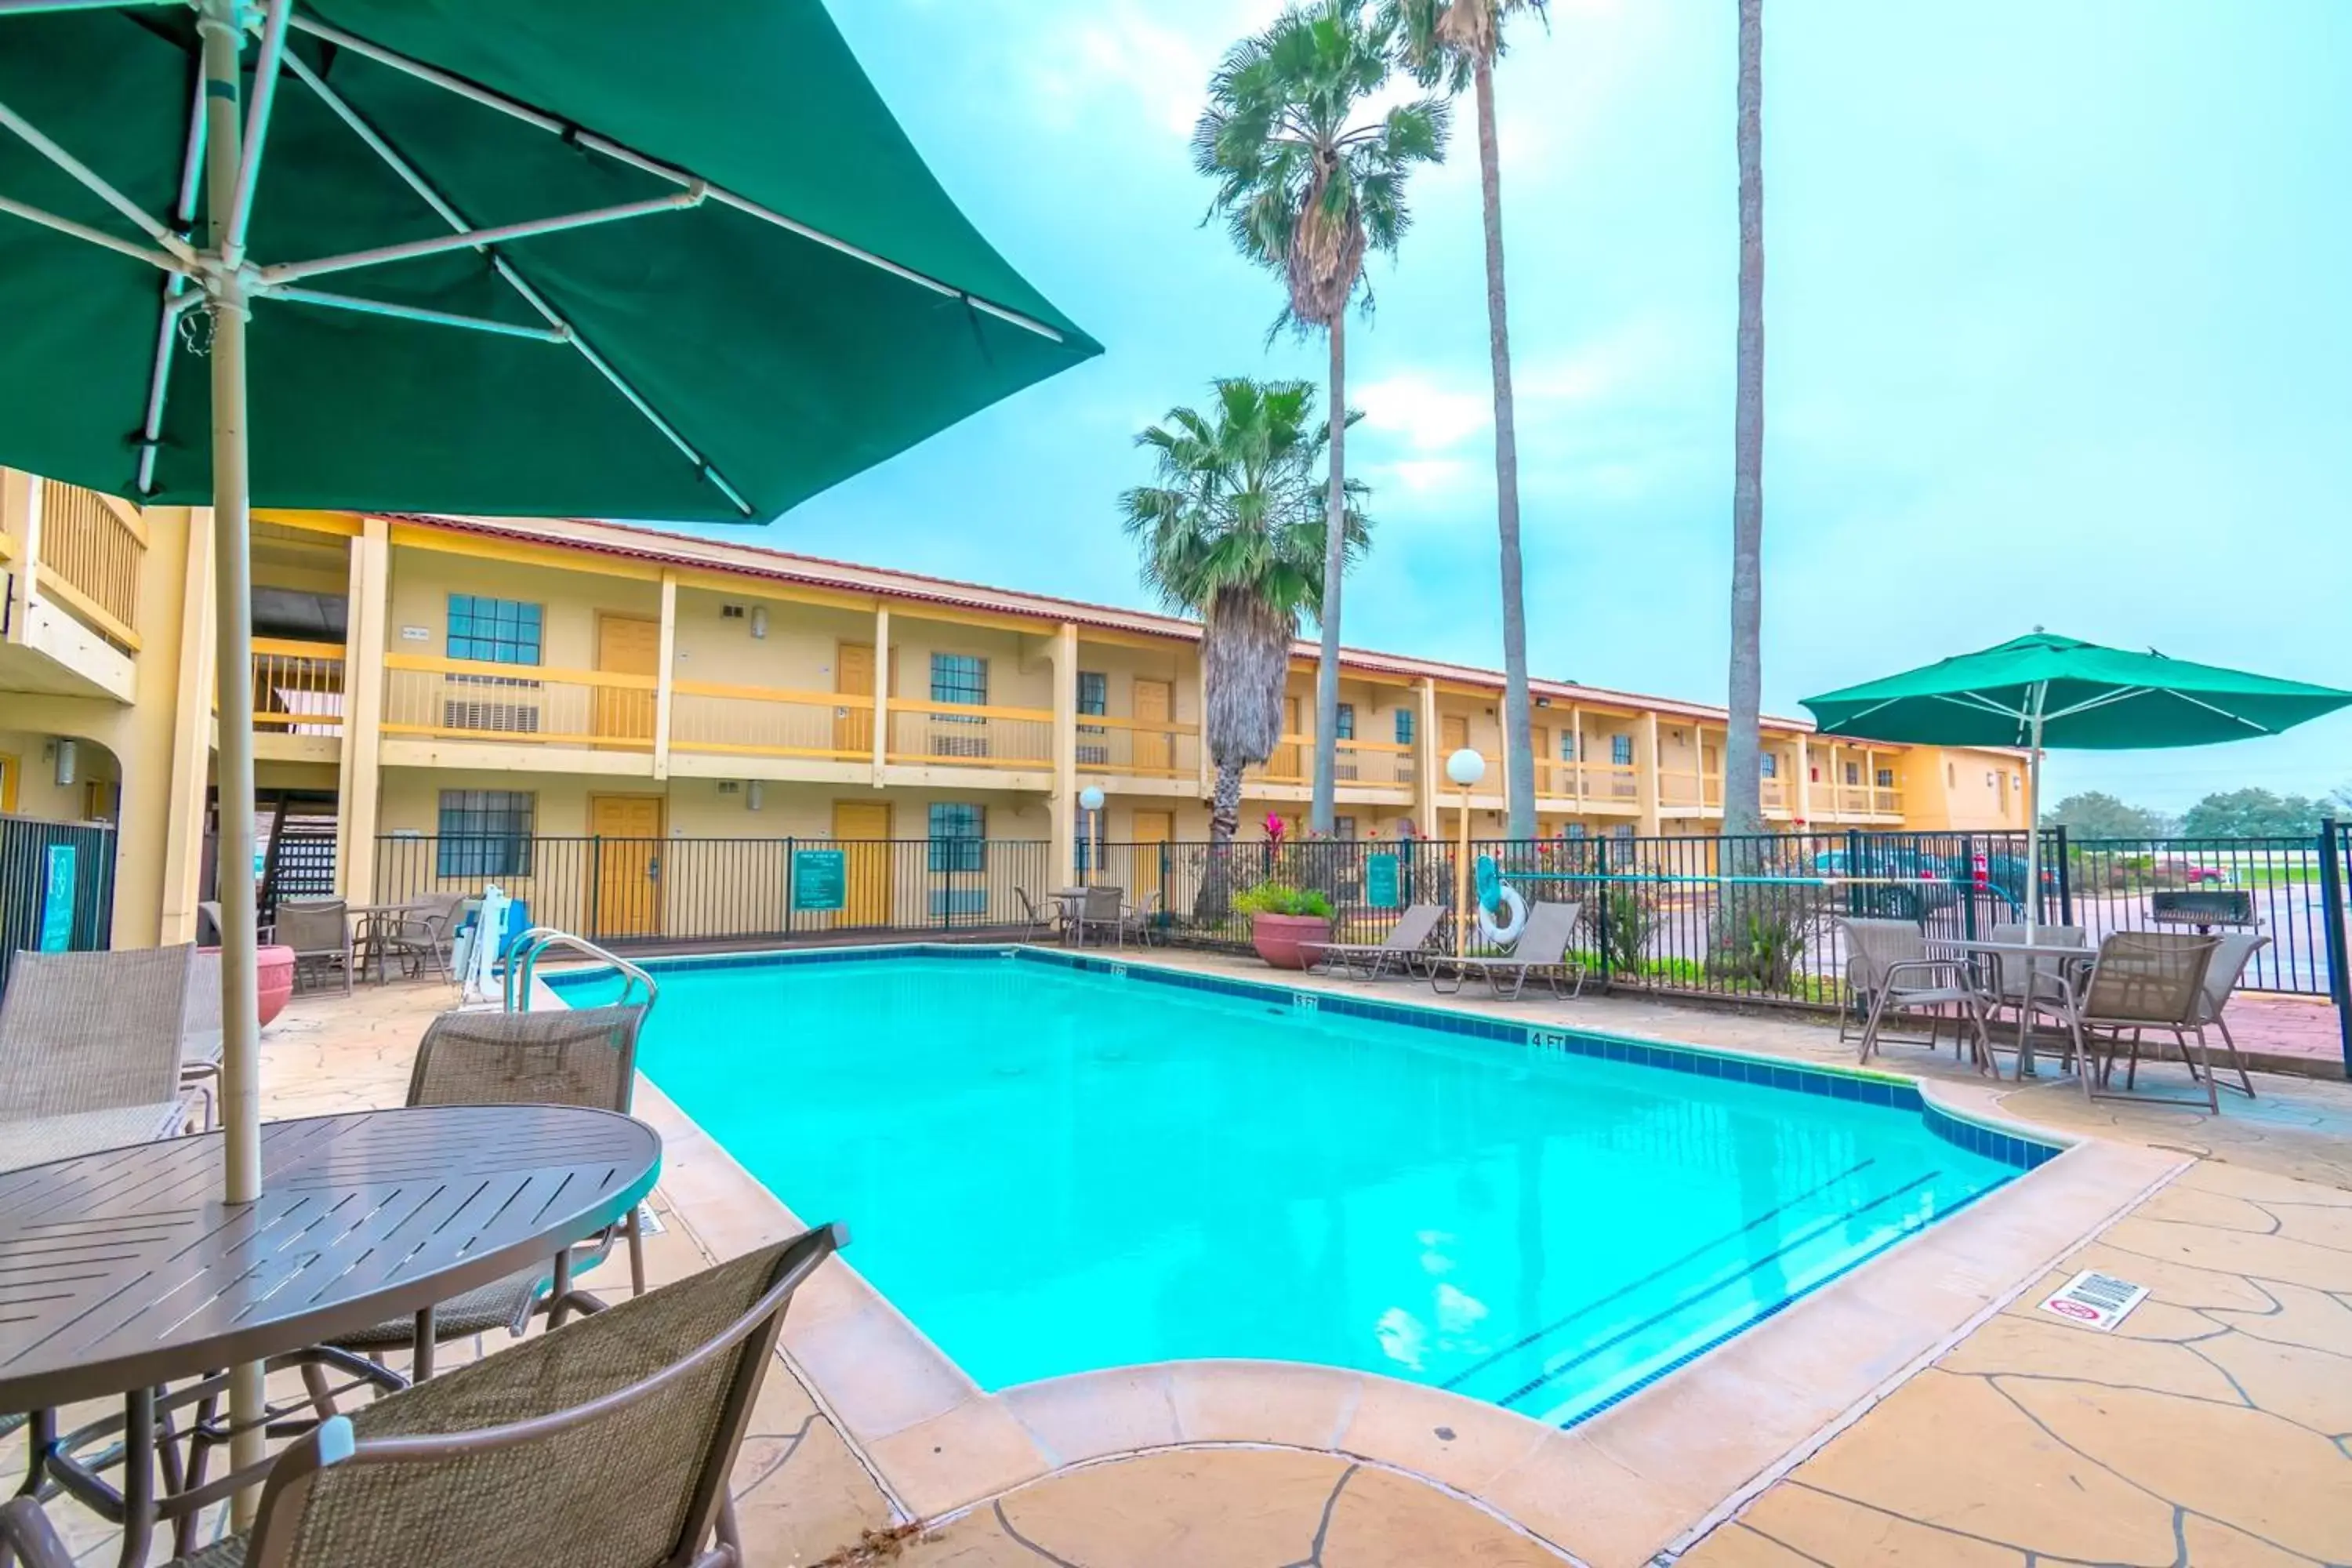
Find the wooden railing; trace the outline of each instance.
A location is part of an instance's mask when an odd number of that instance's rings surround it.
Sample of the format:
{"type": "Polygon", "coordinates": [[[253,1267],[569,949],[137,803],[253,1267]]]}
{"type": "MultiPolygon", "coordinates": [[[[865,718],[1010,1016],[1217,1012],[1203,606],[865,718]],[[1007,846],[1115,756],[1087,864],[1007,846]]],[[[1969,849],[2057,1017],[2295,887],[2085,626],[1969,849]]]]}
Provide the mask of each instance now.
{"type": "Polygon", "coordinates": [[[257,637],[253,641],[254,724],[257,731],[299,735],[334,735],[342,730],[345,700],[343,645],[257,637]]]}
{"type": "Polygon", "coordinates": [[[936,702],[894,697],[887,700],[888,731],[885,756],[887,763],[1016,770],[1051,770],[1053,763],[1053,712],[1031,709],[936,702]]]}
{"type": "Polygon", "coordinates": [[[873,748],[875,703],[872,696],[784,689],[770,689],[682,680],[674,683],[670,745],[673,752],[856,762],[870,762],[873,748]]]}
{"type": "Polygon", "coordinates": [[[1538,759],[1536,786],[1538,796],[1593,805],[1632,805],[1639,800],[1637,769],[1632,764],[1581,763],[1553,759],[1538,759]]]}
{"type": "Polygon", "coordinates": [[[654,742],[656,679],[645,676],[394,654],[387,655],[383,731],[386,735],[443,738],[546,747],[650,751],[654,742]]]}
{"type": "MultiPolygon", "coordinates": [[[[1343,739],[1335,742],[1334,780],[1338,783],[1411,787],[1416,781],[1415,748],[1410,744],[1343,739]]],[[[1244,777],[1253,781],[1286,784],[1311,784],[1313,776],[1315,741],[1310,735],[1285,734],[1264,765],[1245,770],[1244,777]]]]}
{"type": "Polygon", "coordinates": [[[1076,718],[1076,761],[1077,770],[1084,773],[1159,778],[1185,778],[1197,776],[1200,752],[1197,724],[1163,720],[1142,721],[1108,715],[1081,714],[1076,718]]]}
{"type": "Polygon", "coordinates": [[[61,603],[113,643],[131,652],[139,650],[140,576],[149,537],[144,522],[130,505],[76,486],[42,479],[37,552],[42,595],[61,603]]]}

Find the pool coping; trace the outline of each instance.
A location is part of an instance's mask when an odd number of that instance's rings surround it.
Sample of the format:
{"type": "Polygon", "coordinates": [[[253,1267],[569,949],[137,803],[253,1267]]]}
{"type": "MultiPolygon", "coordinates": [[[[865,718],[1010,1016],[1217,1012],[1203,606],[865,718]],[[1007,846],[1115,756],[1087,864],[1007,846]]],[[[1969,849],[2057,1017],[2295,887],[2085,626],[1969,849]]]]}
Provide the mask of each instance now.
{"type": "MultiPolygon", "coordinates": [[[[2032,1127],[2000,1111],[1990,1088],[1517,1022],[1362,997],[1332,1011],[1470,1021],[1449,1031],[1541,1048],[1566,1034],[1601,1048],[1581,1053],[1720,1077],[1728,1063],[1769,1086],[1833,1093],[1779,1074],[1842,1078],[1916,1100],[1924,1119],[1948,1140],[2001,1159],[1995,1147],[2030,1143],[2017,1177],[1562,1429],[1459,1394],[1374,1373],[1273,1361],[1188,1361],[1108,1368],[985,1392],[844,1258],[831,1260],[795,1296],[782,1350],[813,1394],[908,1517],[939,1521],[1061,1469],[1158,1448],[1238,1444],[1339,1452],[1400,1470],[1454,1492],[1580,1562],[1637,1564],[1698,1536],[2035,1283],[2063,1258],[2194,1162],[2164,1153],[2032,1127]]],[[[670,1205],[719,1257],[794,1234],[803,1223],[642,1073],[636,1112],[662,1132],[670,1205]]],[[[1001,953],[1256,995],[1350,996],[1035,947],[897,944],[662,961],[664,969],[918,955],[1001,961],[1001,953]]]]}

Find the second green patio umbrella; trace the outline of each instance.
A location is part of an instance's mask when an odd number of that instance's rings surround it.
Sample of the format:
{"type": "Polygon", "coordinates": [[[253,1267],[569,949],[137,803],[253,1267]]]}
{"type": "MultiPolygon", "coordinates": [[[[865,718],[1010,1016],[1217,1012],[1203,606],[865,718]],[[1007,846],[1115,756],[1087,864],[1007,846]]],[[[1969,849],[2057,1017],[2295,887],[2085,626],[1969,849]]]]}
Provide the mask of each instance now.
{"type": "Polygon", "coordinates": [[[2352,692],[2093,644],[2037,630],[1985,650],[1802,700],[1823,732],[1911,744],[2022,748],[2028,750],[2028,865],[2024,903],[2029,933],[2039,926],[2039,817],[2044,749],[2155,749],[2209,744],[2272,735],[2352,703],[2352,692]]]}

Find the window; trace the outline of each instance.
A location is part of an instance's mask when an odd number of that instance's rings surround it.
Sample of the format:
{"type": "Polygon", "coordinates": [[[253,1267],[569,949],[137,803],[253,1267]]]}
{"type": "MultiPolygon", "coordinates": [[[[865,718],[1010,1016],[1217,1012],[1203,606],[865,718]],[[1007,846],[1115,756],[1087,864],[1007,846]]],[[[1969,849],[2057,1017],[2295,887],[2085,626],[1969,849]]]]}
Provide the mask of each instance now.
{"type": "Polygon", "coordinates": [[[1875,775],[1876,786],[1883,789],[1895,788],[1895,777],[1894,770],[1883,768],[1876,770],[1875,775]]]}
{"type": "MultiPolygon", "coordinates": [[[[1082,715],[1107,715],[1108,678],[1104,673],[1079,671],[1076,683],[1076,711],[1082,715]]],[[[1088,742],[1081,740],[1076,747],[1076,760],[1078,766],[1104,767],[1109,763],[1109,747],[1106,742],[1088,742]]],[[[1076,728],[1080,736],[1105,734],[1105,726],[1081,724],[1076,728]]]]}
{"type": "Polygon", "coordinates": [[[1634,824],[1622,823],[1613,826],[1611,836],[1617,840],[1630,842],[1635,837],[1634,824]]]}
{"type": "Polygon", "coordinates": [[[1334,837],[1340,840],[1354,840],[1357,837],[1357,819],[1351,816],[1335,816],[1334,820],[1334,837]]]}
{"type": "Polygon", "coordinates": [[[932,872],[980,871],[985,869],[984,807],[977,804],[940,802],[929,806],[929,868],[932,872]]]}
{"type": "Polygon", "coordinates": [[[1858,786],[1861,782],[1861,764],[1852,762],[1844,763],[1844,784],[1850,786],[1858,786]]]}
{"type": "Polygon", "coordinates": [[[1334,733],[1337,740],[1352,740],[1356,738],[1355,710],[1352,703],[1342,702],[1336,705],[1335,727],[1334,733]]]}
{"type": "Polygon", "coordinates": [[[451,594],[447,605],[446,657],[455,659],[534,666],[541,662],[542,607],[536,605],[467,595],[451,594]]]}
{"type": "Polygon", "coordinates": [[[1400,708],[1394,711],[1394,742],[1401,746],[1411,746],[1414,741],[1414,715],[1410,708],[1400,708]]]}
{"type": "Polygon", "coordinates": [[[1759,776],[1766,779],[1774,779],[1779,776],[1778,770],[1779,756],[1775,753],[1766,752],[1759,754],[1759,776]]]}
{"type": "Polygon", "coordinates": [[[1631,766],[1633,763],[1633,741],[1632,735],[1620,733],[1611,737],[1612,763],[1617,766],[1631,766]]]}
{"type": "Polygon", "coordinates": [[[988,705],[988,662],[983,657],[936,652],[931,656],[930,700],[935,703],[982,706],[988,705]]]}
{"type": "Polygon", "coordinates": [[[535,795],[530,792],[446,790],[439,795],[437,875],[446,879],[530,876],[535,816],[535,795]]]}
{"type": "Polygon", "coordinates": [[[1579,822],[1571,822],[1566,825],[1565,837],[1572,840],[1585,839],[1589,835],[1588,825],[1579,822]]]}
{"type": "Polygon", "coordinates": [[[1559,760],[1571,763],[1579,760],[1579,747],[1577,731],[1564,729],[1559,735],[1559,760]]]}

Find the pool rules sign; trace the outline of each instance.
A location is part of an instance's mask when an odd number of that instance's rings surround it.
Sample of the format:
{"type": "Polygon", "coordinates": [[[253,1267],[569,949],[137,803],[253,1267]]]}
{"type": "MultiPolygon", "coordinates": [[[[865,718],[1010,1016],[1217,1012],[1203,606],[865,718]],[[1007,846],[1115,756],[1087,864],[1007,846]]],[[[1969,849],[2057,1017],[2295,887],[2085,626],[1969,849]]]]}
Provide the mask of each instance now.
{"type": "Polygon", "coordinates": [[[2149,1294],[2148,1289],[2093,1270],[2084,1270],[2040,1303],[2041,1310],[2098,1331],[2110,1331],[2149,1294]]]}

